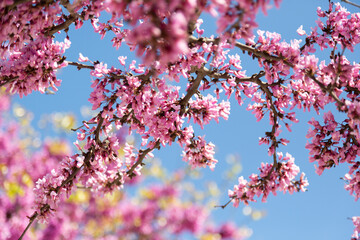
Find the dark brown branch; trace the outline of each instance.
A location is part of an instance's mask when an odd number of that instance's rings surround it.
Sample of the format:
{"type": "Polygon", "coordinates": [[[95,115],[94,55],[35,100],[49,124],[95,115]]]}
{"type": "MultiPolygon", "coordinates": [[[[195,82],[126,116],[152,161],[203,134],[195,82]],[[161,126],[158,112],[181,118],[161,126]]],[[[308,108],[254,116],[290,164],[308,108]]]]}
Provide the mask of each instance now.
{"type": "MultiPolygon", "coordinates": [[[[72,173],[67,177],[67,180],[66,178],[58,188],[57,186],[56,193],[58,193],[60,189],[60,188],[64,187],[64,186],[72,181],[76,176],[79,171],[80,171],[81,167],[79,168],[75,167],[77,168],[74,168],[72,173]]],[[[91,151],[87,153],[84,161],[85,163],[85,160],[90,159],[91,155],[91,151]]]]}
{"type": "MultiPolygon", "coordinates": [[[[234,77],[227,73],[223,73],[213,72],[208,69],[204,67],[203,70],[206,74],[206,76],[208,76],[215,79],[228,79],[232,77],[234,77]]],[[[254,74],[250,77],[238,78],[236,76],[235,81],[237,84],[241,82],[255,82],[255,79],[259,79],[264,76],[265,76],[265,72],[263,71],[258,72],[260,73],[254,74]]]]}
{"type": "Polygon", "coordinates": [[[133,166],[132,164],[132,166],[126,173],[130,178],[134,176],[134,170],[140,165],[141,165],[146,155],[154,149],[159,147],[160,146],[160,142],[158,140],[152,148],[148,148],[145,150],[140,150],[139,153],[140,153],[137,160],[133,166]]]}
{"type": "Polygon", "coordinates": [[[65,61],[69,64],[68,65],[76,66],[78,69],[79,70],[83,68],[94,70],[95,68],[94,66],[82,64],[77,62],[65,61]]]}
{"type": "Polygon", "coordinates": [[[224,209],[231,203],[234,198],[233,196],[228,202],[223,205],[218,205],[214,206],[215,208],[222,207],[220,208],[224,209]]]}
{"type": "Polygon", "coordinates": [[[348,0],[340,0],[343,2],[347,3],[356,7],[359,7],[360,9],[360,5],[352,2],[348,0]]]}
{"type": "Polygon", "coordinates": [[[4,86],[13,82],[20,77],[17,76],[15,77],[14,77],[6,79],[2,79],[4,82],[0,84],[0,87],[4,86]]]}
{"type": "Polygon", "coordinates": [[[272,61],[283,61],[284,63],[285,64],[291,67],[293,67],[295,66],[287,61],[282,57],[271,55],[266,52],[260,51],[250,46],[237,42],[236,42],[235,46],[241,49],[241,50],[253,53],[256,57],[272,61]]]}
{"type": "Polygon", "coordinates": [[[257,83],[260,87],[262,91],[266,94],[267,98],[270,102],[270,107],[273,114],[274,114],[273,119],[274,124],[273,124],[271,133],[270,134],[271,136],[272,146],[274,146],[273,161],[273,165],[267,176],[266,175],[265,180],[267,180],[270,176],[272,172],[276,169],[278,164],[277,163],[276,151],[277,145],[277,140],[275,136],[277,124],[279,116],[279,112],[278,111],[274,105],[272,98],[273,94],[272,93],[269,89],[267,84],[263,82],[259,79],[255,79],[255,83],[257,83]]]}
{"type": "MultiPolygon", "coordinates": [[[[192,84],[189,88],[186,94],[180,101],[181,108],[180,112],[180,116],[184,114],[186,109],[186,105],[192,96],[197,92],[200,85],[201,81],[205,76],[209,76],[210,78],[221,79],[229,79],[231,76],[227,73],[220,74],[220,73],[212,71],[205,67],[200,68],[202,69],[193,70],[191,70],[197,72],[197,76],[195,80],[193,80],[192,84]]],[[[236,83],[245,82],[255,82],[255,79],[259,79],[265,75],[265,72],[261,71],[260,73],[252,75],[251,77],[237,78],[235,79],[236,83]]]]}
{"type": "Polygon", "coordinates": [[[197,72],[197,76],[195,80],[192,83],[192,84],[187,91],[187,93],[180,101],[181,108],[180,112],[180,116],[184,114],[185,113],[186,105],[192,96],[198,91],[198,87],[200,86],[201,81],[204,77],[206,75],[205,68],[201,69],[200,68],[197,72]]]}
{"type": "Polygon", "coordinates": [[[339,107],[340,108],[345,105],[336,95],[333,91],[329,90],[325,85],[318,80],[316,78],[314,75],[309,73],[310,74],[305,74],[314,81],[322,90],[322,91],[326,92],[338,103],[339,107]]]}
{"type": "MultiPolygon", "coordinates": [[[[287,61],[286,60],[285,58],[273,55],[271,55],[266,52],[257,50],[256,48],[243,44],[239,42],[236,42],[235,45],[238,48],[244,51],[251,53],[258,58],[267,59],[265,60],[274,61],[282,61],[287,65],[291,67],[294,67],[294,65],[287,61]]],[[[197,38],[193,36],[189,36],[189,42],[192,43],[211,43],[218,44],[220,40],[220,38],[197,38]]]]}
{"type": "Polygon", "coordinates": [[[102,125],[104,121],[104,118],[101,116],[102,112],[102,110],[99,114],[99,121],[97,125],[97,127],[94,132],[95,132],[95,142],[98,144],[100,144],[100,133],[102,125]]]}
{"type": "Polygon", "coordinates": [[[64,29],[68,28],[75,20],[79,18],[79,16],[76,12],[76,14],[71,14],[68,16],[66,21],[58,25],[52,27],[45,32],[46,37],[47,36],[51,36],[57,32],[64,29]]]}
{"type": "Polygon", "coordinates": [[[37,217],[38,215],[38,213],[36,212],[30,217],[29,218],[30,220],[27,226],[20,237],[19,238],[18,240],[22,240],[22,239],[25,235],[28,230],[37,217]]]}

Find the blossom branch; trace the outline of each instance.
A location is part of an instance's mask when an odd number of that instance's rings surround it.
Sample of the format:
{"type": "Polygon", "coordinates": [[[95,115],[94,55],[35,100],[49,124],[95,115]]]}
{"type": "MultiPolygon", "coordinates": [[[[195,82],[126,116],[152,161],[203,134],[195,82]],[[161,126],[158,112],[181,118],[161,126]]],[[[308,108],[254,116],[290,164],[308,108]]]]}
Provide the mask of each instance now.
{"type": "Polygon", "coordinates": [[[95,68],[94,66],[83,64],[77,62],[67,61],[66,61],[68,65],[76,66],[78,70],[82,69],[82,68],[94,70],[95,68]]]}
{"type": "Polygon", "coordinates": [[[341,109],[342,111],[342,107],[345,106],[345,103],[340,100],[336,94],[327,87],[316,78],[313,74],[309,73],[305,74],[314,81],[322,90],[322,91],[326,92],[338,103],[340,111],[341,109]]]}
{"type": "MultiPolygon", "coordinates": [[[[257,49],[248,45],[243,44],[239,42],[236,42],[235,45],[238,48],[244,51],[251,53],[258,58],[267,59],[265,60],[274,61],[282,61],[287,65],[291,67],[295,66],[282,57],[268,54],[267,52],[257,50],[257,49]]],[[[189,42],[194,44],[211,43],[215,44],[219,44],[220,40],[220,38],[208,38],[200,37],[202,38],[197,38],[193,36],[189,36],[189,42]]]]}
{"type": "Polygon", "coordinates": [[[138,159],[137,160],[126,173],[130,178],[134,177],[135,176],[134,172],[135,170],[138,166],[143,164],[143,161],[147,154],[149,153],[156,148],[158,148],[160,147],[160,143],[158,140],[152,148],[148,148],[144,150],[140,150],[139,153],[138,159]]]}
{"type": "MultiPolygon", "coordinates": [[[[60,191],[66,184],[71,183],[76,176],[77,174],[80,170],[82,166],[79,168],[74,168],[72,173],[63,181],[61,185],[51,190],[54,191],[57,195],[60,191]]],[[[36,219],[39,215],[40,214],[36,211],[35,211],[30,218],[30,221],[26,228],[24,230],[19,239],[20,240],[23,238],[28,230],[32,224],[36,219]]],[[[44,204],[40,209],[40,213],[41,215],[47,212],[51,209],[49,204],[44,204]]],[[[91,156],[88,152],[86,159],[90,157],[91,156]]]]}
{"type": "Polygon", "coordinates": [[[28,230],[37,217],[38,215],[38,213],[36,212],[30,217],[29,218],[30,220],[28,224],[25,229],[21,235],[18,240],[22,240],[28,230]]]}
{"type": "Polygon", "coordinates": [[[217,205],[213,207],[218,208],[219,208],[219,207],[223,209],[225,209],[233,200],[234,198],[235,200],[235,197],[231,197],[229,201],[226,203],[222,205],[217,205]]]}
{"type": "Polygon", "coordinates": [[[76,12],[75,14],[71,14],[68,16],[66,18],[65,22],[62,23],[58,25],[54,26],[49,29],[45,31],[45,35],[47,36],[51,36],[57,32],[61,30],[66,29],[74,22],[79,18],[79,16],[76,12]]]}
{"type": "MultiPolygon", "coordinates": [[[[281,61],[286,65],[292,68],[296,68],[294,64],[288,61],[283,57],[274,55],[270,55],[269,53],[262,51],[260,51],[253,47],[243,44],[239,42],[235,42],[235,46],[244,51],[251,53],[258,58],[265,59],[271,61],[281,61]]],[[[324,92],[326,92],[338,103],[340,108],[344,106],[344,104],[336,95],[332,90],[327,88],[324,84],[317,80],[314,74],[310,72],[306,72],[306,76],[307,76],[313,80],[324,92]]],[[[197,38],[193,36],[192,36],[190,37],[189,38],[189,42],[192,43],[198,43],[196,44],[205,43],[211,43],[218,44],[220,40],[220,38],[197,38]]]]}
{"type": "Polygon", "coordinates": [[[0,83],[0,87],[4,86],[13,82],[19,78],[19,76],[15,76],[17,77],[9,77],[11,78],[7,77],[5,77],[1,80],[4,82],[0,83]]]}
{"type": "Polygon", "coordinates": [[[199,69],[197,72],[197,76],[195,80],[192,83],[192,84],[187,91],[187,93],[180,101],[181,108],[180,112],[180,116],[184,114],[186,106],[191,97],[198,91],[198,87],[200,86],[201,81],[204,77],[206,75],[204,71],[204,69],[199,69]]]}
{"type": "MultiPolygon", "coordinates": [[[[64,180],[62,181],[60,185],[55,188],[53,188],[49,189],[49,192],[54,192],[58,195],[62,189],[67,185],[72,185],[74,180],[81,169],[91,165],[90,162],[94,157],[94,146],[89,149],[89,150],[85,155],[85,157],[83,161],[84,163],[79,167],[76,166],[76,165],[71,168],[71,172],[69,176],[64,180]]],[[[20,239],[24,236],[26,232],[34,221],[39,215],[43,215],[50,210],[52,210],[48,202],[39,209],[40,213],[39,214],[36,210],[30,218],[30,221],[28,225],[22,234],[20,239]]],[[[101,111],[98,116],[99,116],[100,120],[98,122],[97,127],[94,132],[95,138],[96,143],[100,142],[99,137],[102,125],[104,120],[101,116],[101,111]]]]}
{"type": "Polygon", "coordinates": [[[271,170],[266,178],[268,178],[271,174],[274,169],[277,168],[276,147],[277,149],[277,140],[275,136],[276,131],[278,127],[278,121],[279,113],[274,104],[272,98],[273,94],[272,94],[267,86],[267,84],[256,78],[255,79],[255,83],[257,83],[265,94],[266,94],[267,98],[268,99],[270,103],[270,107],[272,111],[273,115],[273,124],[271,133],[269,133],[269,137],[271,137],[272,143],[271,147],[269,148],[273,147],[273,165],[271,170]]]}
{"type": "Polygon", "coordinates": [[[53,26],[46,31],[45,34],[46,36],[50,36],[61,30],[66,29],[79,18],[83,18],[78,13],[74,11],[73,7],[70,3],[69,0],[61,0],[60,2],[64,7],[70,14],[71,15],[65,16],[65,21],[59,25],[53,26]]]}

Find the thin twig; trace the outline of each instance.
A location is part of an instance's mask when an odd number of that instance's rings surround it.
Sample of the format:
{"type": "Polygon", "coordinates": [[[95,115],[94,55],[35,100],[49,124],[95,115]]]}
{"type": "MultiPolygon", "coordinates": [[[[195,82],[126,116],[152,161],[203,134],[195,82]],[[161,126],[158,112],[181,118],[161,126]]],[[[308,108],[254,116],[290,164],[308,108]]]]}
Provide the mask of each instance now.
{"type": "Polygon", "coordinates": [[[231,203],[234,198],[234,197],[230,199],[226,204],[222,205],[218,205],[214,206],[215,208],[222,207],[220,208],[224,209],[231,203]]]}
{"type": "Polygon", "coordinates": [[[2,80],[6,81],[2,83],[1,82],[0,87],[4,86],[13,82],[20,77],[17,76],[15,77],[14,77],[7,79],[2,79],[2,80]]]}
{"type": "Polygon", "coordinates": [[[132,166],[126,173],[129,177],[133,176],[134,172],[138,165],[142,164],[142,162],[146,155],[154,149],[159,147],[160,146],[160,142],[158,140],[155,145],[151,148],[147,148],[146,150],[142,150],[138,151],[141,152],[138,157],[137,161],[132,166]]]}
{"type": "MultiPolygon", "coordinates": [[[[267,59],[265,60],[274,61],[282,61],[287,65],[291,67],[294,67],[294,65],[286,60],[285,58],[279,56],[271,55],[266,52],[257,50],[256,48],[243,44],[239,42],[236,42],[235,45],[238,48],[244,51],[249,52],[253,54],[258,58],[267,59]]],[[[220,38],[197,38],[193,36],[189,36],[189,42],[192,43],[211,43],[218,44],[220,40],[220,38]]]]}
{"type": "Polygon", "coordinates": [[[94,70],[95,68],[94,66],[78,63],[79,62],[66,61],[68,65],[76,66],[78,69],[79,70],[83,68],[90,69],[94,70]]]}
{"type": "Polygon", "coordinates": [[[360,5],[347,0],[340,0],[343,2],[347,3],[356,7],[359,7],[360,9],[360,5]]]}
{"type": "Polygon", "coordinates": [[[18,240],[21,240],[25,235],[27,231],[30,227],[36,218],[37,218],[38,214],[36,211],[29,219],[30,219],[30,220],[27,226],[20,237],[19,238],[18,240]]]}

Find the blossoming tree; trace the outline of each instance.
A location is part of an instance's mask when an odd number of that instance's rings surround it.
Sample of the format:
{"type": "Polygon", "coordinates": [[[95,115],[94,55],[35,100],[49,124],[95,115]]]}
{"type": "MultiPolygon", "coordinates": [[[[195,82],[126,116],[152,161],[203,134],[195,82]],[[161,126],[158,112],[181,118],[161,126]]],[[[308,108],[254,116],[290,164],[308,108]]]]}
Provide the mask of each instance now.
{"type": "MultiPolygon", "coordinates": [[[[69,197],[79,185],[92,190],[93,194],[99,195],[109,193],[128,184],[143,171],[144,161],[155,150],[176,143],[183,149],[183,158],[192,168],[207,167],[214,169],[217,161],[214,157],[215,145],[196,134],[195,125],[205,128],[210,122],[228,118],[230,113],[230,102],[224,99],[234,97],[240,107],[246,100],[248,110],[254,114],[257,120],[267,122],[270,127],[258,143],[268,145],[269,163],[261,164],[258,172],[247,178],[239,177],[238,183],[228,192],[229,200],[222,208],[231,203],[236,207],[241,203],[247,204],[260,198],[265,202],[270,194],[280,191],[292,193],[306,190],[308,182],[290,154],[279,152],[277,148],[290,142],[281,135],[281,126],[291,132],[291,123],[297,123],[296,108],[318,113],[328,105],[333,105],[337,111],[343,113],[345,119],[337,119],[332,112],[325,113],[321,123],[312,118],[309,122],[311,129],[306,136],[311,140],[305,147],[310,150],[310,161],[316,162],[316,173],[320,175],[326,170],[340,164],[349,165],[349,171],[344,177],[346,183],[345,187],[357,200],[360,195],[359,146],[360,101],[359,64],[350,62],[344,53],[352,53],[360,41],[360,14],[349,12],[338,3],[329,2],[328,9],[317,8],[318,20],[312,29],[306,31],[301,27],[297,30],[302,40],[283,41],[278,33],[256,31],[255,17],[260,10],[266,12],[269,5],[274,4],[279,8],[281,0],[237,1],[207,0],[136,0],[132,1],[118,0],[5,0],[0,3],[1,42],[0,83],[9,93],[23,96],[35,91],[45,92],[51,88],[56,91],[62,82],[56,76],[56,70],[68,67],[91,72],[93,91],[88,99],[97,115],[83,121],[77,132],[77,153],[63,157],[57,166],[37,181],[34,190],[34,210],[29,216],[29,224],[23,232],[23,237],[34,221],[50,221],[56,213],[60,200],[69,197]],[[95,31],[103,37],[111,33],[114,48],[128,46],[142,62],[128,62],[126,56],[119,56],[117,66],[108,67],[106,63],[95,61],[81,54],[77,62],[66,58],[65,51],[71,46],[68,30],[71,24],[80,29],[85,21],[90,21],[95,31]],[[131,131],[141,136],[141,147],[125,144],[123,157],[119,155],[120,143],[115,130],[119,130],[127,125],[131,131]],[[246,73],[242,66],[240,58],[241,54],[249,55],[261,67],[258,72],[246,73]],[[216,35],[209,35],[203,30],[201,17],[205,13],[216,19],[216,35]],[[328,56],[322,62],[317,55],[326,49],[330,49],[328,56]],[[53,41],[59,32],[65,32],[66,36],[63,42],[53,41]]],[[[359,239],[360,217],[352,217],[355,228],[352,238],[359,239]]]]}

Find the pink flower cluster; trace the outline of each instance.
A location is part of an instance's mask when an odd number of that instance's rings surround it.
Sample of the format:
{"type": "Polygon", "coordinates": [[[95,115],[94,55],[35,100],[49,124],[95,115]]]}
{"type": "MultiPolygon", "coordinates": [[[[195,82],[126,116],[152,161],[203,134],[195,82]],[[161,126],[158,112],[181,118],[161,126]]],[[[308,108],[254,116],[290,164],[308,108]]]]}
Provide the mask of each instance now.
{"type": "Polygon", "coordinates": [[[49,38],[42,38],[40,37],[24,46],[17,51],[10,52],[5,59],[0,60],[0,84],[2,85],[7,84],[7,90],[12,93],[18,93],[20,97],[28,95],[34,90],[44,93],[47,88],[52,87],[53,90],[57,90],[56,86],[60,86],[61,81],[56,76],[56,71],[68,65],[64,60],[63,55],[66,49],[70,47],[70,42],[67,38],[62,43],[55,42],[49,38]]]}
{"type": "Polygon", "coordinates": [[[323,127],[317,120],[313,119],[308,123],[313,125],[314,129],[309,129],[307,136],[307,138],[312,138],[312,142],[307,144],[306,148],[310,150],[310,162],[316,161],[318,165],[315,170],[320,176],[324,170],[345,162],[353,165],[358,153],[359,145],[358,147],[359,136],[355,131],[349,125],[347,119],[341,124],[337,123],[331,111],[324,114],[324,123],[323,127]],[[344,138],[344,142],[340,140],[344,138]],[[342,143],[342,146],[339,144],[342,143]]]}
{"type": "Polygon", "coordinates": [[[38,214],[38,219],[42,222],[47,222],[50,216],[53,216],[53,210],[57,209],[59,202],[64,199],[64,194],[66,194],[66,199],[70,196],[73,190],[75,182],[71,181],[66,182],[66,179],[71,175],[72,171],[76,166],[74,160],[68,157],[61,161],[61,167],[56,170],[54,168],[49,175],[49,173],[42,178],[38,179],[34,188],[35,200],[34,199],[35,204],[34,208],[35,208],[38,214]]]}
{"type": "Polygon", "coordinates": [[[317,28],[314,29],[309,37],[311,40],[316,42],[321,48],[334,47],[338,42],[344,48],[350,49],[352,51],[354,50],[354,46],[360,43],[359,31],[360,23],[360,17],[359,13],[352,14],[345,8],[340,5],[340,3],[336,3],[334,8],[334,3],[330,3],[329,10],[327,11],[322,10],[320,7],[316,10],[319,17],[327,19],[326,24],[318,20],[318,28],[323,31],[322,35],[318,36],[316,32],[317,28]],[[329,35],[330,39],[327,38],[329,35]]]}
{"type": "Polygon", "coordinates": [[[189,50],[187,45],[188,27],[191,21],[195,21],[196,13],[196,8],[203,8],[201,1],[192,0],[180,1],[181,0],[169,1],[162,0],[158,1],[136,1],[128,2],[109,0],[104,2],[107,9],[114,17],[109,22],[118,22],[116,19],[121,17],[133,27],[131,31],[121,33],[121,31],[117,33],[115,39],[113,39],[114,45],[118,46],[124,39],[132,51],[137,49],[137,56],[144,56],[143,59],[146,65],[152,64],[154,60],[158,60],[161,64],[174,61],[178,59],[179,55],[186,54],[189,50]]]}
{"type": "Polygon", "coordinates": [[[232,200],[235,207],[237,207],[241,201],[247,204],[251,201],[256,201],[254,198],[262,196],[262,201],[265,203],[270,193],[276,194],[277,191],[289,192],[290,193],[302,191],[306,191],[306,187],[309,185],[304,173],[302,173],[299,180],[294,180],[300,171],[299,167],[294,162],[294,158],[288,152],[284,157],[282,153],[278,153],[279,159],[280,161],[274,167],[274,164],[262,163],[259,169],[260,173],[259,175],[253,174],[249,177],[250,181],[245,180],[243,177],[239,177],[238,181],[239,181],[238,185],[235,185],[233,190],[229,190],[228,195],[232,200]]]}
{"type": "Polygon", "coordinates": [[[360,228],[360,217],[358,216],[356,217],[352,217],[352,220],[355,227],[354,232],[352,236],[352,240],[358,240],[360,237],[359,238],[360,228]]]}
{"type": "MultiPolygon", "coordinates": [[[[105,200],[105,204],[94,205],[87,211],[85,216],[91,216],[91,219],[95,219],[98,225],[108,222],[106,219],[118,219],[116,225],[114,236],[120,236],[131,239],[139,236],[150,239],[167,239],[171,236],[180,238],[185,234],[193,234],[199,236],[210,234],[215,236],[219,234],[223,235],[223,239],[243,239],[247,237],[243,235],[230,223],[225,223],[220,227],[214,227],[209,224],[209,214],[204,207],[194,204],[179,203],[178,199],[182,196],[178,187],[171,185],[153,185],[145,192],[144,196],[136,201],[141,201],[140,205],[136,203],[134,198],[124,196],[123,200],[115,204],[105,200]],[[105,207],[110,204],[112,208],[105,207]]],[[[107,239],[112,239],[110,234],[107,239]]]]}
{"type": "Polygon", "coordinates": [[[1,45],[0,50],[0,85],[7,85],[8,92],[17,93],[21,96],[27,95],[33,91],[39,91],[43,93],[50,87],[56,91],[61,81],[56,78],[56,70],[66,66],[65,56],[63,56],[65,49],[69,48],[70,42],[67,37],[63,43],[54,42],[52,35],[59,31],[64,29],[67,31],[68,27],[74,22],[78,29],[82,24],[82,20],[87,20],[91,17],[99,17],[99,12],[104,9],[103,0],[93,1],[76,1],[71,4],[68,2],[56,1],[44,2],[39,0],[29,1],[12,1],[2,1],[0,7],[0,21],[1,25],[0,36],[0,41],[1,45]],[[70,15],[66,15],[63,11],[66,8],[70,15]]]}
{"type": "Polygon", "coordinates": [[[355,200],[358,200],[360,197],[360,174],[359,170],[360,162],[356,162],[355,164],[350,167],[350,169],[349,173],[345,174],[344,179],[345,180],[347,181],[347,184],[345,184],[345,189],[349,191],[350,193],[351,194],[355,196],[355,200]],[[356,169],[356,173],[355,171],[356,169]]]}
{"type": "MultiPolygon", "coordinates": [[[[217,22],[217,31],[219,34],[225,32],[233,34],[235,39],[243,39],[247,40],[252,38],[253,34],[253,30],[258,26],[255,20],[257,14],[260,8],[265,15],[270,4],[270,0],[252,1],[241,0],[235,1],[231,1],[211,0],[211,4],[209,4],[207,9],[211,14],[215,16],[219,15],[217,22]]],[[[281,0],[275,0],[276,7],[279,7],[281,0]]]]}
{"type": "Polygon", "coordinates": [[[230,102],[223,101],[219,104],[217,101],[212,95],[208,94],[207,96],[200,98],[196,96],[195,100],[190,100],[189,103],[191,107],[189,110],[189,120],[193,118],[194,123],[200,125],[203,130],[205,124],[209,124],[212,119],[219,123],[218,117],[223,117],[226,121],[230,113],[230,102]]]}
{"type": "Polygon", "coordinates": [[[189,163],[193,168],[198,167],[204,167],[208,166],[212,171],[215,167],[215,165],[218,161],[214,158],[215,150],[214,152],[215,145],[210,142],[211,143],[206,143],[202,136],[197,138],[199,139],[192,139],[190,140],[190,144],[185,145],[184,150],[182,156],[183,156],[183,160],[189,163]]]}
{"type": "Polygon", "coordinates": [[[18,51],[24,47],[24,45],[31,42],[39,37],[43,39],[40,42],[45,40],[45,42],[52,38],[48,37],[45,37],[46,31],[56,24],[60,24],[64,21],[61,16],[62,10],[60,4],[60,2],[56,1],[51,4],[38,4],[42,1],[36,0],[34,1],[24,1],[24,3],[17,5],[16,1],[2,1],[0,7],[0,21],[1,25],[0,36],[1,47],[0,50],[0,59],[5,60],[10,51],[18,51]]]}

